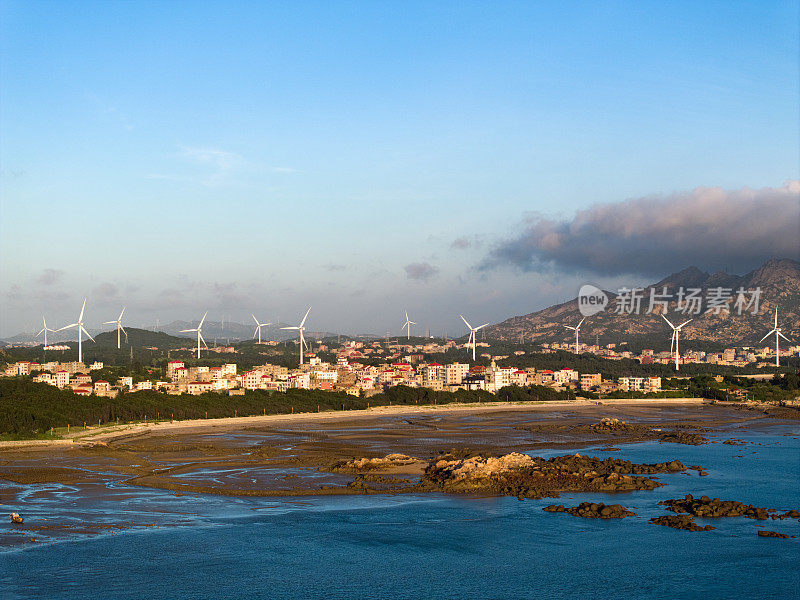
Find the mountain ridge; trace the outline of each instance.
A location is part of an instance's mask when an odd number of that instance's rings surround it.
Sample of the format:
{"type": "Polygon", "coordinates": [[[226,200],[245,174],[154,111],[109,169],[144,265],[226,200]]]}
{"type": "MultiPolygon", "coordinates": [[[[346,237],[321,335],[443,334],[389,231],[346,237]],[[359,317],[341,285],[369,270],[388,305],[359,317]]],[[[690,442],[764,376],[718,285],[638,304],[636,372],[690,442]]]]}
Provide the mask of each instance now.
{"type": "MultiPolygon", "coordinates": [[[[681,288],[700,288],[704,299],[709,289],[721,287],[732,289],[732,299],[727,306],[732,309],[738,288],[761,290],[757,314],[728,312],[686,315],[694,320],[682,330],[682,340],[702,340],[732,346],[753,345],[773,327],[770,317],[778,307],[779,324],[793,345],[800,343],[800,262],[790,259],[770,259],[761,266],[741,276],[724,272],[708,273],[693,265],[663,278],[659,281],[643,288],[642,313],[648,308],[651,290],[660,293],[665,285],[673,295],[681,288]]],[[[574,341],[574,334],[564,326],[574,326],[582,317],[575,298],[525,315],[515,316],[486,328],[486,338],[506,341],[559,342],[574,341]]],[[[602,337],[604,343],[630,341],[658,335],[669,341],[670,328],[660,316],[659,307],[651,314],[619,314],[614,313],[617,293],[608,291],[609,303],[605,311],[587,318],[580,331],[588,338],[602,337]]],[[[673,301],[668,304],[668,315],[676,314],[677,302],[673,301]]]]}

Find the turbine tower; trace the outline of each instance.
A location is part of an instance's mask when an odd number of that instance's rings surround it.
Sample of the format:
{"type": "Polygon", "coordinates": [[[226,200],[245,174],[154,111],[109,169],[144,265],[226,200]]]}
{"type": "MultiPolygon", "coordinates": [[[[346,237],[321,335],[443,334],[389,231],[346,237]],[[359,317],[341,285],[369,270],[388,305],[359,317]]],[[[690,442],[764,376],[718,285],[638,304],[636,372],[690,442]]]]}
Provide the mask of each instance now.
{"type": "Polygon", "coordinates": [[[563,326],[566,328],[575,331],[575,355],[579,354],[579,330],[586,317],[583,317],[580,321],[577,326],[571,327],[573,326],[563,326]]]}
{"type": "Polygon", "coordinates": [[[126,338],[126,343],[128,339],[127,333],[122,325],[122,317],[125,311],[125,307],[124,306],[117,320],[113,321],[105,322],[102,324],[112,324],[116,325],[117,331],[118,345],[118,349],[121,349],[120,331],[125,334],[126,338]]]}
{"type": "Polygon", "coordinates": [[[405,314],[406,320],[404,324],[401,328],[401,331],[403,328],[407,328],[408,339],[410,340],[410,326],[418,323],[410,321],[408,315],[407,311],[405,311],[405,314]]]}
{"type": "Polygon", "coordinates": [[[781,333],[782,329],[778,327],[778,311],[777,306],[775,310],[775,315],[774,328],[763,337],[759,342],[759,343],[763,341],[770,335],[775,334],[775,344],[776,362],[776,366],[780,366],[779,363],[779,338],[782,338],[788,342],[790,341],[781,333]]]}
{"type": "Polygon", "coordinates": [[[256,323],[256,328],[254,332],[253,339],[258,335],[258,344],[262,344],[261,335],[261,328],[272,324],[270,323],[265,323],[263,324],[258,321],[254,315],[251,315],[256,323]]]}
{"type": "Polygon", "coordinates": [[[682,327],[689,323],[692,319],[688,320],[677,326],[673,325],[662,313],[662,318],[669,324],[673,331],[671,339],[671,343],[670,352],[672,352],[674,346],[674,355],[675,365],[676,371],[679,370],[679,333],[682,327]]]}
{"type": "Polygon", "coordinates": [[[201,350],[200,345],[201,340],[206,349],[209,349],[203,337],[201,332],[203,323],[207,315],[207,310],[199,323],[198,327],[193,329],[181,330],[181,332],[197,332],[197,358],[200,359],[200,352],[201,350]]]}
{"type": "Polygon", "coordinates": [[[470,331],[470,335],[468,339],[467,345],[472,344],[472,351],[473,363],[476,359],[476,332],[489,324],[490,323],[486,323],[480,326],[473,328],[463,315],[460,316],[470,331]]]}
{"type": "Polygon", "coordinates": [[[43,328],[37,333],[35,337],[38,338],[43,332],[44,336],[44,345],[45,349],[48,345],[47,340],[47,332],[54,332],[56,331],[47,327],[45,318],[43,315],[43,328]]]}
{"type": "Polygon", "coordinates": [[[300,339],[300,365],[304,364],[303,363],[303,357],[305,342],[304,333],[305,329],[304,325],[311,309],[310,305],[303,318],[298,326],[281,327],[282,330],[299,330],[300,339]]]}
{"type": "Polygon", "coordinates": [[[61,331],[69,328],[76,327],[78,332],[78,362],[82,364],[82,333],[85,333],[90,340],[95,341],[85,328],[83,323],[83,319],[86,303],[86,299],[85,299],[77,322],[58,329],[57,331],[61,331]]]}

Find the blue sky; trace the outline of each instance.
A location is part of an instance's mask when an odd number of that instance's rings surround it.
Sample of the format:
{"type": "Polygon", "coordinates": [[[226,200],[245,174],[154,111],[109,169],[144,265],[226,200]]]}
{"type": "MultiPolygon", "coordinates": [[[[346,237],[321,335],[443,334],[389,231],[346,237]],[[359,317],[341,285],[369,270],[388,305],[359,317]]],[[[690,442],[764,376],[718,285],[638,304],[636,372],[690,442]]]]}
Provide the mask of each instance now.
{"type": "Polygon", "coordinates": [[[796,2],[575,2],[571,3],[431,2],[3,2],[0,36],[0,336],[33,328],[44,311],[55,322],[72,318],[84,296],[89,296],[89,321],[108,321],[126,303],[131,324],[194,318],[206,310],[244,320],[252,312],[289,319],[313,303],[311,328],[378,332],[399,329],[404,307],[437,332],[457,331],[460,310],[482,322],[500,320],[573,297],[581,282],[652,281],[650,274],[571,272],[486,263],[493,248],[520,234],[534,216],[567,221],[593,206],[714,187],[728,190],[778,188],[798,176],[798,10],[796,2]]]}

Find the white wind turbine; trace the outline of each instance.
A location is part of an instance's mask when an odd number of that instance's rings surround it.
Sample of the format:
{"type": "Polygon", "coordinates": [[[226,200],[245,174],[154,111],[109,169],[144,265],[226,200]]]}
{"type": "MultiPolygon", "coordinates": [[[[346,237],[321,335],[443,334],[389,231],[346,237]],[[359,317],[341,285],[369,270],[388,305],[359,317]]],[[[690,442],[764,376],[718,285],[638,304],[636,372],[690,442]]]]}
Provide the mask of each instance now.
{"type": "Polygon", "coordinates": [[[410,340],[410,331],[411,325],[417,324],[416,322],[410,321],[408,315],[407,311],[405,311],[406,320],[404,324],[401,328],[401,331],[403,328],[407,328],[408,339],[410,340]]]}
{"type": "Polygon", "coordinates": [[[689,323],[692,319],[686,321],[677,326],[673,325],[662,313],[662,318],[669,324],[673,331],[671,342],[670,352],[672,352],[674,346],[674,358],[676,371],[679,370],[679,361],[680,357],[679,352],[679,333],[682,327],[689,323]]]}
{"type": "Polygon", "coordinates": [[[117,320],[102,323],[105,324],[112,324],[116,325],[118,342],[118,349],[122,348],[121,347],[120,331],[125,334],[126,338],[126,343],[128,339],[127,333],[122,325],[122,317],[125,311],[125,307],[124,306],[117,320]]]}
{"type": "Polygon", "coordinates": [[[298,326],[281,327],[282,330],[298,330],[300,335],[300,364],[303,365],[303,357],[305,342],[304,333],[305,329],[304,325],[309,314],[311,307],[310,305],[303,318],[298,326]]]}
{"type": "Polygon", "coordinates": [[[47,332],[55,332],[56,330],[51,329],[47,327],[45,318],[43,315],[43,328],[37,333],[35,337],[38,338],[43,332],[44,334],[44,345],[45,349],[48,345],[47,340],[47,332]]]}
{"type": "Polygon", "coordinates": [[[579,330],[586,317],[583,317],[580,321],[577,326],[569,326],[565,325],[564,327],[571,330],[575,330],[575,355],[579,354],[579,330]]]}
{"type": "Polygon", "coordinates": [[[61,331],[69,328],[76,327],[78,331],[78,362],[82,363],[82,333],[85,333],[90,340],[95,341],[85,328],[83,323],[83,319],[86,303],[86,299],[85,299],[77,322],[58,329],[57,331],[61,331]]]}
{"type": "Polygon", "coordinates": [[[256,328],[254,332],[253,337],[254,339],[258,334],[258,344],[262,344],[261,335],[261,328],[272,324],[270,323],[265,323],[263,324],[258,321],[254,315],[251,315],[256,323],[256,328]]]}
{"type": "Polygon", "coordinates": [[[776,362],[776,366],[779,366],[779,338],[782,338],[788,342],[791,341],[782,334],[781,330],[778,326],[778,311],[776,306],[775,315],[774,328],[763,337],[759,342],[760,343],[770,335],[775,334],[775,346],[776,362]]]}
{"type": "Polygon", "coordinates": [[[469,323],[462,314],[460,316],[470,331],[470,335],[467,343],[468,347],[472,343],[472,349],[473,361],[477,360],[476,359],[476,332],[482,328],[488,325],[490,323],[486,323],[480,326],[473,328],[469,323]]]}
{"type": "Polygon", "coordinates": [[[181,332],[197,332],[197,358],[200,359],[200,352],[201,350],[200,345],[201,340],[206,349],[209,349],[203,337],[201,332],[203,323],[207,315],[207,310],[199,323],[198,327],[193,329],[181,330],[181,332]]]}

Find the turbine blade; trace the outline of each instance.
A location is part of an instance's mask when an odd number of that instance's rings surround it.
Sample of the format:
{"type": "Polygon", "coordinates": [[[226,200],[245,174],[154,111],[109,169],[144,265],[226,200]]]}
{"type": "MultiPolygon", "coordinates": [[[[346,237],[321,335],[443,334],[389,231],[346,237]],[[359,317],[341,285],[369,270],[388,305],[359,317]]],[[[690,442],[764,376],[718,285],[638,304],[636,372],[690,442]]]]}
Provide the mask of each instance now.
{"type": "Polygon", "coordinates": [[[763,341],[768,337],[774,333],[775,333],[776,330],[773,329],[773,330],[769,332],[763,337],[759,341],[759,343],[763,341]]]}
{"type": "Polygon", "coordinates": [[[488,323],[484,323],[485,324],[481,325],[480,326],[475,328],[475,332],[476,331],[490,324],[488,323]]]}
{"type": "Polygon", "coordinates": [[[207,316],[208,312],[209,311],[206,311],[198,326],[198,330],[201,328],[204,321],[207,316]]]}
{"type": "Polygon", "coordinates": [[[119,322],[117,321],[111,321],[107,322],[103,322],[102,324],[116,324],[119,322]]]}
{"type": "Polygon", "coordinates": [[[254,333],[251,339],[255,339],[256,335],[257,335],[260,328],[257,326],[254,331],[254,333]]]}
{"type": "Polygon", "coordinates": [[[409,324],[418,324],[415,322],[409,321],[409,324]]]}
{"type": "Polygon", "coordinates": [[[259,323],[255,316],[252,313],[251,315],[258,326],[259,323]]]}
{"type": "Polygon", "coordinates": [[[465,319],[463,315],[460,315],[460,316],[469,329],[472,330],[472,328],[468,321],[465,319]]]}
{"type": "Polygon", "coordinates": [[[307,311],[304,316],[299,326],[301,327],[304,325],[307,318],[310,312],[311,308],[311,306],[309,306],[307,311]]]}
{"type": "Polygon", "coordinates": [[[93,342],[95,341],[94,339],[86,329],[82,326],[81,325],[81,330],[82,330],[84,334],[86,334],[88,338],[92,340],[93,342]]]}
{"type": "Polygon", "coordinates": [[[86,303],[86,299],[85,297],[84,301],[80,314],[78,321],[81,322],[84,314],[86,303]]]}
{"type": "Polygon", "coordinates": [[[585,321],[586,317],[583,317],[580,321],[576,327],[576,330],[579,329],[583,322],[585,321]]]}
{"type": "Polygon", "coordinates": [[[189,329],[185,330],[180,330],[180,332],[195,332],[199,330],[197,329],[189,329]]]}
{"type": "Polygon", "coordinates": [[[55,331],[60,331],[77,326],[78,326],[78,323],[74,323],[60,328],[55,331]]]}
{"type": "Polygon", "coordinates": [[[677,328],[678,329],[682,328],[685,325],[692,321],[694,319],[690,319],[680,324],[677,328]]]}
{"type": "Polygon", "coordinates": [[[208,349],[208,347],[205,340],[200,332],[198,332],[199,337],[201,341],[202,341],[205,348],[208,349]]]}
{"type": "Polygon", "coordinates": [[[570,330],[574,330],[577,328],[570,326],[564,325],[564,327],[570,330]]]}
{"type": "Polygon", "coordinates": [[[301,328],[297,326],[290,326],[288,327],[283,327],[280,329],[285,330],[298,330],[301,328]]]}
{"type": "Polygon", "coordinates": [[[123,308],[119,316],[118,320],[120,320],[120,322],[125,311],[126,307],[123,307],[123,308]]]}
{"type": "Polygon", "coordinates": [[[675,329],[675,326],[663,315],[665,314],[661,314],[662,318],[674,329],[675,329]]]}
{"type": "Polygon", "coordinates": [[[671,339],[670,353],[672,353],[674,349],[675,339],[676,335],[676,331],[674,329],[672,334],[671,339]]]}
{"type": "Polygon", "coordinates": [[[782,338],[786,341],[791,343],[789,339],[780,332],[778,330],[777,335],[780,336],[782,338]]]}

